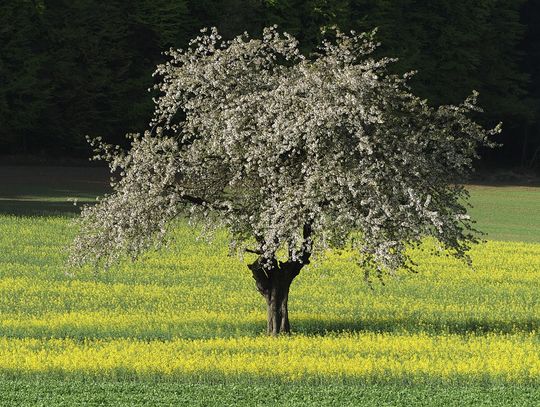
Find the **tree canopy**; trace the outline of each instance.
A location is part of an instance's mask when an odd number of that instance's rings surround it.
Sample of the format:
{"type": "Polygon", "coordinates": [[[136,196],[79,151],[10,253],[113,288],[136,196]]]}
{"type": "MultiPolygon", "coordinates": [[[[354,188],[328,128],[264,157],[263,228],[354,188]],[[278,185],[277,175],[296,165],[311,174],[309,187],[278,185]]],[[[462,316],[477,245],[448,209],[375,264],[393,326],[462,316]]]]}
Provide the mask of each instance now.
{"type": "Polygon", "coordinates": [[[180,214],[203,223],[209,231],[223,226],[230,231],[232,248],[257,254],[257,260],[250,266],[259,290],[269,305],[268,333],[289,331],[287,301],[289,285],[315,251],[349,245],[366,272],[389,273],[411,264],[406,247],[420,243],[427,235],[435,238],[444,250],[467,260],[467,249],[476,239],[465,205],[466,191],[457,183],[470,169],[478,147],[491,144],[488,138],[501,129],[486,130],[470,118],[471,114],[481,111],[476,105],[476,91],[461,104],[431,107],[426,100],[413,95],[407,81],[412,74],[398,75],[388,72],[394,58],[375,58],[375,32],[347,35],[338,31],[329,32],[312,58],[303,57],[297,39],[270,26],[259,40],[245,34],[228,41],[221,38],[216,29],[201,32],[185,50],[170,50],[168,61],[158,67],[155,75],[160,78],[151,129],[141,134],[131,135],[131,149],[127,151],[96,141],[102,157],[109,160],[112,171],[121,171],[113,193],[82,212],[80,233],[72,246],[71,264],[110,264],[123,255],[136,256],[165,237],[168,224],[180,214]]]}

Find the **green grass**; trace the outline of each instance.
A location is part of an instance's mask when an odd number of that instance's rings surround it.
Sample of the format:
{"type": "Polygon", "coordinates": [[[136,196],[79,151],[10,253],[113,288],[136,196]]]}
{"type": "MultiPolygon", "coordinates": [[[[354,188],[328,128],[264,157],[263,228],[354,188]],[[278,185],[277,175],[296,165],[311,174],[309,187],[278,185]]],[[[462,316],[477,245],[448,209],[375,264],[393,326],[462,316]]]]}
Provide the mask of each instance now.
{"type": "Polygon", "coordinates": [[[540,187],[488,186],[469,186],[473,207],[470,211],[471,215],[477,222],[478,228],[487,234],[487,239],[499,240],[533,242],[540,243],[540,187]]]}
{"type": "Polygon", "coordinates": [[[0,405],[269,405],[445,405],[502,405],[531,406],[540,404],[539,376],[536,369],[540,356],[540,243],[540,188],[506,187],[470,187],[478,228],[487,232],[488,243],[473,249],[474,272],[454,260],[419,253],[420,273],[401,275],[371,289],[363,282],[362,271],[346,262],[347,253],[333,253],[302,271],[291,290],[291,315],[294,333],[289,350],[274,354],[280,344],[263,337],[263,349],[257,349],[264,326],[264,303],[255,290],[244,261],[226,256],[226,234],[219,234],[211,245],[195,240],[193,231],[181,223],[175,232],[175,241],[169,251],[152,253],[136,264],[123,264],[104,274],[87,270],[73,277],[64,271],[65,247],[75,232],[68,222],[74,207],[65,199],[78,196],[87,201],[105,188],[99,170],[43,169],[0,168],[0,229],[0,405]],[[167,361],[151,361],[152,352],[175,339],[182,345],[195,347],[184,356],[199,359],[192,376],[167,373],[167,361]],[[87,372],[89,354],[108,344],[121,344],[126,340],[145,345],[151,353],[134,356],[158,369],[145,375],[121,362],[134,355],[120,347],[116,354],[96,353],[97,374],[87,372]],[[342,374],[334,378],[311,372],[296,379],[263,376],[281,363],[299,362],[292,372],[301,372],[302,363],[315,363],[318,357],[322,368],[342,374]],[[438,376],[441,357],[447,358],[449,368],[459,368],[458,361],[486,360],[486,374],[438,376]],[[227,373],[227,365],[215,366],[215,372],[206,375],[202,365],[213,358],[243,361],[239,368],[248,368],[250,363],[259,359],[267,365],[251,374],[227,373]],[[356,360],[360,368],[364,360],[384,364],[390,361],[399,363],[384,377],[354,372],[356,360]],[[62,346],[70,342],[84,359],[79,360],[62,346]],[[365,338],[373,338],[366,350],[353,347],[365,338]],[[425,373],[406,371],[418,361],[425,373]],[[390,348],[403,338],[414,345],[390,348]],[[436,349],[438,343],[452,343],[449,348],[436,349]],[[109,363],[109,368],[99,370],[100,363],[109,363]],[[227,347],[213,348],[215,340],[227,347]]]}
{"type": "Polygon", "coordinates": [[[533,386],[483,385],[465,385],[457,387],[434,385],[405,385],[401,384],[360,386],[342,385],[282,385],[278,386],[243,383],[229,384],[218,384],[120,381],[102,380],[91,381],[71,380],[66,381],[42,379],[32,380],[8,379],[0,381],[0,403],[7,406],[21,406],[25,405],[38,406],[107,405],[146,406],[167,405],[200,407],[213,405],[218,406],[244,407],[261,406],[332,406],[432,406],[437,405],[449,407],[476,406],[500,406],[527,407],[540,405],[540,388],[533,386]]]}

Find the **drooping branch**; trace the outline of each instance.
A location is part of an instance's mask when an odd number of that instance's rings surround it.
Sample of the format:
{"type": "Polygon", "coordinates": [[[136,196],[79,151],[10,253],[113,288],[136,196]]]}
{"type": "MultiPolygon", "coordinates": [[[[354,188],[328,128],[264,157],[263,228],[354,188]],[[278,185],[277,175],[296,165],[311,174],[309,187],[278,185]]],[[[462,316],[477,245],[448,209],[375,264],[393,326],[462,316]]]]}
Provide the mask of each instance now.
{"type": "Polygon", "coordinates": [[[259,255],[259,256],[263,254],[263,251],[261,250],[256,249],[252,249],[246,248],[245,250],[246,252],[259,255]]]}
{"type": "Polygon", "coordinates": [[[193,196],[185,194],[180,195],[180,199],[188,202],[192,204],[197,205],[208,207],[211,209],[221,211],[228,211],[232,210],[231,206],[226,204],[220,203],[213,203],[209,201],[202,198],[193,196]]]}

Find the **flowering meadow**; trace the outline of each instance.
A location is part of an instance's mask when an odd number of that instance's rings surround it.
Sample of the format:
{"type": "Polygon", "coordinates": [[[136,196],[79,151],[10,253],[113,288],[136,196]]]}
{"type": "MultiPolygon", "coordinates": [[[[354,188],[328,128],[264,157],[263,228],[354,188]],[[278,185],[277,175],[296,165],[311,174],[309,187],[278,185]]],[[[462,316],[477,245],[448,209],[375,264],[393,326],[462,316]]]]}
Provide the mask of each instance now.
{"type": "MultiPolygon", "coordinates": [[[[362,269],[347,261],[348,251],[326,253],[304,269],[292,286],[290,304],[293,335],[269,339],[265,334],[265,306],[245,265],[251,258],[229,257],[225,232],[218,233],[212,242],[199,241],[191,228],[179,221],[169,248],[150,253],[135,263],[125,261],[107,271],[86,268],[75,274],[64,266],[67,245],[75,232],[67,216],[0,216],[0,405],[22,404],[27,386],[35,404],[50,389],[79,380],[88,393],[106,395],[107,385],[126,390],[114,394],[125,397],[138,383],[148,390],[138,400],[142,402],[152,387],[168,394],[175,385],[187,386],[183,395],[200,392],[217,397],[226,385],[256,395],[272,382],[293,401],[299,389],[313,389],[329,406],[336,402],[332,390],[384,405],[379,398],[368,398],[391,389],[397,394],[412,385],[407,397],[419,391],[417,387],[455,389],[459,401],[464,388],[473,387],[469,394],[478,394],[478,386],[488,386],[500,398],[478,397],[491,403],[511,395],[518,406],[539,399],[540,374],[540,243],[530,234],[527,242],[489,240],[472,249],[473,270],[454,258],[432,256],[429,241],[414,253],[419,273],[401,272],[395,277],[366,284],[362,269]],[[367,393],[357,393],[364,385],[367,393]]],[[[244,405],[257,404],[248,398],[244,405]]]]}

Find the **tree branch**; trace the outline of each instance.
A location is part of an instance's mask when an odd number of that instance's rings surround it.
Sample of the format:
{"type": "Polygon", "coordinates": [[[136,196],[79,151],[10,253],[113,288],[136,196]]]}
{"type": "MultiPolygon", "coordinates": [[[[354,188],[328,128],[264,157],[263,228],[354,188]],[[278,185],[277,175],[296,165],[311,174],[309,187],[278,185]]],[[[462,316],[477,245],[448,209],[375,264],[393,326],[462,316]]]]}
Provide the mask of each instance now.
{"type": "Polygon", "coordinates": [[[193,196],[186,194],[182,194],[181,196],[180,194],[180,199],[196,205],[205,206],[215,210],[227,211],[231,210],[231,207],[227,205],[223,204],[219,204],[213,203],[202,198],[193,196]]]}
{"type": "Polygon", "coordinates": [[[293,264],[295,263],[301,266],[308,264],[310,258],[313,245],[312,238],[312,231],[311,220],[303,225],[303,241],[299,251],[294,250],[291,246],[289,246],[288,255],[288,259],[286,263],[293,264]]]}
{"type": "MultiPolygon", "coordinates": [[[[264,266],[264,261],[266,260],[259,256],[253,263],[248,265],[248,267],[252,272],[253,277],[256,283],[256,286],[259,293],[265,297],[268,297],[271,287],[271,282],[269,276],[266,272],[264,266]]],[[[272,261],[275,263],[275,260],[272,261]]],[[[272,266],[275,268],[275,265],[272,266]]]]}
{"type": "Polygon", "coordinates": [[[304,240],[301,246],[300,255],[300,259],[303,264],[309,264],[309,260],[313,246],[313,242],[311,237],[313,232],[311,222],[306,222],[303,227],[303,236],[304,240]]]}
{"type": "Polygon", "coordinates": [[[255,254],[260,255],[264,254],[263,253],[263,251],[256,249],[252,249],[246,248],[245,251],[246,252],[255,254]]]}

